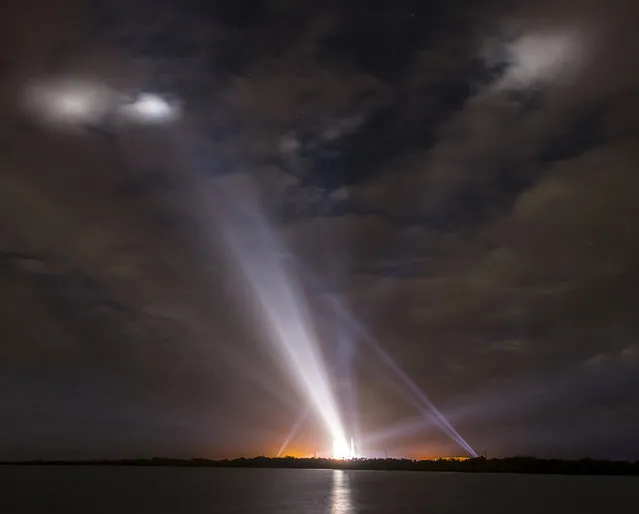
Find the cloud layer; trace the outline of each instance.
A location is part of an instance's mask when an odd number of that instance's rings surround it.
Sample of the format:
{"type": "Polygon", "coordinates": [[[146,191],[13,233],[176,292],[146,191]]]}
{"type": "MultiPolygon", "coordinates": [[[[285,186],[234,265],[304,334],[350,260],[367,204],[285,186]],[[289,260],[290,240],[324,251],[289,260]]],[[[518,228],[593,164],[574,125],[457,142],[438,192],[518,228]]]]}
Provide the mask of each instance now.
{"type": "MultiPolygon", "coordinates": [[[[237,207],[220,212],[229,190],[259,210],[286,244],[287,257],[309,302],[329,360],[342,339],[352,346],[362,430],[374,436],[415,418],[414,406],[399,386],[354,333],[340,322],[331,306],[338,298],[421,388],[428,393],[470,444],[497,454],[585,455],[636,458],[637,370],[638,245],[636,241],[639,90],[632,2],[618,2],[614,10],[593,2],[423,4],[419,9],[405,1],[373,7],[357,2],[310,8],[279,0],[235,8],[231,2],[174,4],[159,11],[152,2],[96,2],[91,10],[62,0],[44,10],[23,3],[4,7],[1,87],[0,290],[0,405],[14,413],[14,427],[0,431],[7,458],[146,454],[227,455],[276,452],[304,402],[265,345],[262,326],[246,305],[245,278],[219,233],[219,213],[225,211],[224,226],[249,238],[255,228],[237,207]],[[171,94],[182,99],[183,118],[169,127],[83,127],[72,134],[36,123],[20,101],[33,79],[67,80],[80,74],[118,91],[171,94]],[[32,39],[33,13],[51,21],[32,39]]],[[[376,443],[375,451],[454,454],[460,450],[428,424],[376,443]]],[[[325,435],[308,424],[294,444],[312,453],[325,435]]]]}

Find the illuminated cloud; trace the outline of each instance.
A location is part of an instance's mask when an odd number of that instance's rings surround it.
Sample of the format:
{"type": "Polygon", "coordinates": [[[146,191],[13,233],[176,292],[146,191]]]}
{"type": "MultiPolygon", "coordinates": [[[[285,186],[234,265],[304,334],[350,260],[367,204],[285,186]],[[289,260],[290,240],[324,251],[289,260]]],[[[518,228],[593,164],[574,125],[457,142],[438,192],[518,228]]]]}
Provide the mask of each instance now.
{"type": "Polygon", "coordinates": [[[102,83],[90,80],[69,78],[35,82],[27,86],[25,92],[25,105],[28,111],[40,122],[59,129],[80,127],[101,122],[116,105],[116,94],[102,83]]]}
{"type": "Polygon", "coordinates": [[[125,120],[143,124],[160,124],[170,122],[179,117],[180,113],[180,106],[174,101],[172,102],[156,94],[150,93],[143,93],[133,102],[120,108],[120,113],[125,120]]]}
{"type": "Polygon", "coordinates": [[[634,19],[637,2],[559,2],[538,3],[443,4],[435,16],[425,3],[413,19],[389,5],[371,3],[366,16],[350,5],[302,10],[296,2],[266,2],[279,10],[245,10],[225,20],[221,2],[211,20],[200,10],[147,2],[94,2],[105,11],[99,26],[74,21],[65,7],[44,5],[46,24],[33,30],[33,2],[11,3],[23,22],[5,15],[1,57],[3,125],[3,218],[11,221],[3,231],[3,343],[0,358],[0,393],[16,429],[6,435],[7,458],[131,456],[164,454],[230,457],[275,451],[289,430],[290,405],[308,404],[312,421],[302,424],[296,454],[331,453],[334,402],[351,436],[350,404],[357,406],[365,453],[432,455],[431,447],[458,456],[458,438],[417,390],[426,391],[456,432],[490,454],[534,453],[636,458],[637,388],[630,384],[639,361],[636,350],[637,214],[637,84],[634,19]],[[200,141],[194,168],[203,181],[252,173],[275,231],[290,233],[290,248],[303,269],[320,277],[306,302],[279,252],[239,233],[221,207],[219,221],[240,244],[231,267],[222,262],[220,228],[208,213],[228,199],[231,212],[243,217],[246,199],[239,193],[198,199],[187,172],[192,167],[171,152],[172,136],[200,141]],[[108,144],[91,144],[12,126],[15,89],[22,90],[25,72],[40,80],[28,108],[48,129],[82,131],[87,124],[131,125],[164,118],[164,104],[140,93],[175,92],[189,109],[189,129],[132,136],[121,153],[108,144]],[[329,294],[339,299],[403,373],[404,379],[362,338],[352,370],[357,400],[315,384],[341,385],[343,373],[317,372],[307,362],[312,342],[330,355],[342,326],[314,305],[329,294]],[[80,83],[103,88],[113,82],[130,88],[137,79],[148,88],[117,99],[102,117],[85,95],[67,95],[80,83]],[[522,29],[499,38],[476,75],[477,36],[514,18],[522,29]],[[548,372],[591,380],[591,397],[586,397],[580,384],[566,385],[548,372]],[[612,421],[589,411],[590,404],[620,409],[612,421]],[[83,79],[52,80],[57,69],[81,70],[83,79]],[[258,315],[236,302],[243,283],[258,315]],[[275,349],[282,369],[264,362],[264,347],[275,349]],[[605,449],[581,440],[587,434],[608,437],[605,449]],[[602,353],[607,356],[600,368],[587,368],[581,363],[602,353]],[[299,310],[308,302],[317,333],[299,310]],[[534,441],[556,431],[554,442],[546,447],[534,441]],[[615,437],[612,426],[627,427],[631,436],[615,437]],[[512,99],[536,100],[522,109],[507,100],[512,99]],[[120,66],[104,62],[111,46],[120,66]],[[76,38],[63,28],[72,25],[83,32],[76,38]],[[627,151],[608,145],[627,140],[627,151]],[[359,114],[362,123],[343,123],[359,114]]]}
{"type": "Polygon", "coordinates": [[[584,63],[587,51],[584,35],[576,29],[566,29],[557,31],[535,32],[524,34],[499,48],[492,50],[500,57],[493,57],[488,59],[490,65],[501,65],[505,67],[504,73],[493,85],[492,89],[496,91],[521,89],[538,87],[550,83],[570,79],[580,70],[584,63]]]}
{"type": "Polygon", "coordinates": [[[111,116],[116,116],[125,123],[144,124],[162,124],[171,122],[179,118],[181,111],[179,102],[167,99],[154,93],[141,93],[131,101],[126,99],[121,93],[110,88],[99,81],[76,78],[66,78],[34,82],[25,89],[25,108],[40,122],[54,129],[80,129],[89,126],[107,125],[112,122],[111,116]]]}

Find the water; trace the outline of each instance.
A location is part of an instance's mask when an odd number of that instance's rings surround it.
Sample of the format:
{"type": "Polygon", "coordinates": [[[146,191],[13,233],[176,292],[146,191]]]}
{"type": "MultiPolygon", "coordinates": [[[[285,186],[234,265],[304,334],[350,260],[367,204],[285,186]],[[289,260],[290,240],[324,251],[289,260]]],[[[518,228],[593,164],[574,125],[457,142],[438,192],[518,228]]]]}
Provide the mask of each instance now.
{"type": "Polygon", "coordinates": [[[435,473],[421,472],[178,468],[91,467],[53,467],[0,467],[0,514],[41,513],[187,514],[202,513],[271,514],[275,513],[332,514],[373,513],[528,513],[639,513],[636,494],[639,490],[639,477],[595,477],[435,473]]]}

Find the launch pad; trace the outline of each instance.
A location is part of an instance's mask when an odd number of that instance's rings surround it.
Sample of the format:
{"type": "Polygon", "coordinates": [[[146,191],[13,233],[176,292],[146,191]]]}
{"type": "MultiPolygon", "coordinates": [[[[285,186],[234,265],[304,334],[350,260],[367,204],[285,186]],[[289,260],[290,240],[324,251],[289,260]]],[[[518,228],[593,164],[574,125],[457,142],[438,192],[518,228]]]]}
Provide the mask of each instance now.
{"type": "Polygon", "coordinates": [[[336,460],[350,460],[354,459],[361,458],[360,454],[359,449],[356,445],[353,438],[351,437],[349,445],[345,440],[335,440],[333,444],[333,453],[332,457],[336,460]]]}

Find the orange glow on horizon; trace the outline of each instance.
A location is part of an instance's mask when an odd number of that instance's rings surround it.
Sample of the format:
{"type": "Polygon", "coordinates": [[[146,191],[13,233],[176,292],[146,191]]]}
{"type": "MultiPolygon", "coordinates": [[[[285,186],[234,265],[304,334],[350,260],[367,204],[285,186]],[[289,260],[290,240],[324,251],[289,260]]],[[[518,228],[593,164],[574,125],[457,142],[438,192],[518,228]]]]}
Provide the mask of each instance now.
{"type": "MultiPolygon", "coordinates": [[[[314,451],[309,449],[306,445],[296,446],[291,445],[284,450],[280,456],[282,458],[288,457],[301,458],[312,458],[314,455],[314,451]]],[[[323,455],[323,452],[317,452],[317,456],[323,455]]],[[[275,452],[271,457],[276,457],[278,452],[275,452]]]]}

